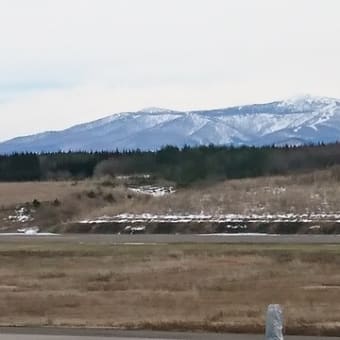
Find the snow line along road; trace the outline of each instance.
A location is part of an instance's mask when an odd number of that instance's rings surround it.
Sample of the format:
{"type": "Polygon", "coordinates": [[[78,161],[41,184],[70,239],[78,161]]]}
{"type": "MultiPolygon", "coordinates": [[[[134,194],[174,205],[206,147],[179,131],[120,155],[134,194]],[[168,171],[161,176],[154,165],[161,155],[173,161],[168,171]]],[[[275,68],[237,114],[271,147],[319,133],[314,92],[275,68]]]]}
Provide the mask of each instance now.
{"type": "Polygon", "coordinates": [[[195,214],[185,214],[181,215],[173,214],[155,214],[146,213],[142,214],[121,214],[113,216],[104,216],[93,219],[78,221],[78,223],[85,224],[120,223],[191,223],[195,222],[200,223],[260,223],[299,222],[336,222],[340,223],[340,213],[322,213],[300,214],[295,214],[291,213],[287,214],[265,214],[261,215],[257,214],[223,214],[217,215],[195,214]]]}

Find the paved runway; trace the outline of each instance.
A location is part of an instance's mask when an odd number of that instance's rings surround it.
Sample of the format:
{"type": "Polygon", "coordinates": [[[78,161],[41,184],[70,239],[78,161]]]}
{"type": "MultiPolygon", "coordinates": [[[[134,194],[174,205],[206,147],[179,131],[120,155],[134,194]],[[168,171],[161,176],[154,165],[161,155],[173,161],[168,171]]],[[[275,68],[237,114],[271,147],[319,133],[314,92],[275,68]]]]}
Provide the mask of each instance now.
{"type": "MultiPolygon", "coordinates": [[[[72,329],[63,329],[35,328],[20,328],[0,329],[0,340],[95,340],[99,339],[124,340],[147,340],[151,339],[156,340],[263,340],[265,336],[261,335],[222,334],[194,333],[160,332],[140,331],[123,331],[86,329],[88,330],[72,329]]],[[[285,336],[285,339],[290,340],[330,340],[336,338],[318,337],[285,336]]]]}
{"type": "Polygon", "coordinates": [[[247,234],[243,235],[213,234],[200,235],[184,234],[153,234],[131,235],[101,234],[67,234],[56,236],[34,236],[28,235],[14,236],[0,235],[0,242],[26,242],[30,240],[45,242],[46,241],[78,243],[118,244],[162,244],[185,243],[225,243],[229,244],[238,243],[252,244],[250,243],[265,244],[275,243],[282,244],[340,244],[340,235],[261,235],[247,234]]]}

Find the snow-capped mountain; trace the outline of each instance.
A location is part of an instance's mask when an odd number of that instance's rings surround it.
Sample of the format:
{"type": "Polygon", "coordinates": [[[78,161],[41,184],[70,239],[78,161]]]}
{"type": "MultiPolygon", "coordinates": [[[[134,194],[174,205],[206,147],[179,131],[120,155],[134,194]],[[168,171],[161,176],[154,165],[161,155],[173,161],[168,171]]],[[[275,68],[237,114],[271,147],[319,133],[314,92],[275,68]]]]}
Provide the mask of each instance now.
{"type": "Polygon", "coordinates": [[[117,114],[92,122],[75,126],[62,131],[46,132],[30,136],[16,138],[0,144],[0,153],[7,153],[27,151],[38,152],[48,151],[91,150],[125,150],[130,149],[155,150],[167,145],[204,145],[212,143],[218,145],[252,145],[256,146],[274,144],[280,145],[289,144],[297,145],[306,143],[333,142],[340,140],[340,100],[323,97],[302,96],[276,102],[210,110],[184,112],[153,108],[146,109],[136,112],[129,112],[117,114]]]}

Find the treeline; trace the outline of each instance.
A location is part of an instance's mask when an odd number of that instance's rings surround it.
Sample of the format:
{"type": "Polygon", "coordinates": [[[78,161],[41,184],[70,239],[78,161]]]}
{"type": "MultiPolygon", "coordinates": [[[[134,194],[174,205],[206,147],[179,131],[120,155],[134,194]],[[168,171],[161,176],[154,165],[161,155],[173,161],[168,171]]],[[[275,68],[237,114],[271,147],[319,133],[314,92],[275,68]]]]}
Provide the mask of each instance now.
{"type": "Polygon", "coordinates": [[[11,155],[0,155],[0,181],[34,181],[56,179],[85,178],[91,177],[93,175],[95,167],[101,162],[112,157],[115,157],[115,153],[103,152],[86,153],[84,152],[69,152],[67,153],[59,152],[57,153],[45,153],[41,154],[31,153],[15,153],[11,155]]]}
{"type": "Polygon", "coordinates": [[[176,148],[178,147],[168,146],[156,152],[129,151],[125,152],[96,152],[88,153],[84,152],[52,153],[38,154],[30,153],[6,155],[0,156],[0,181],[33,181],[55,179],[79,179],[107,175],[114,176],[118,175],[151,174],[177,183],[181,185],[187,185],[197,181],[241,178],[292,173],[326,168],[336,165],[340,165],[340,144],[336,144],[295,147],[266,147],[258,148],[252,147],[208,146],[176,148]]]}

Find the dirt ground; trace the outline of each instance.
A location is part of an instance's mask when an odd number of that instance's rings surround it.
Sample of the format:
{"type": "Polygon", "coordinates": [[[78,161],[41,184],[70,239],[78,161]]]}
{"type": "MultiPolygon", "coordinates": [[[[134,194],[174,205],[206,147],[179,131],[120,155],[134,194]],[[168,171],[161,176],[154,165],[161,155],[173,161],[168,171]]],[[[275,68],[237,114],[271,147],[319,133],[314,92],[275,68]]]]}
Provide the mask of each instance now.
{"type": "Polygon", "coordinates": [[[0,243],[0,325],[69,326],[138,328],[166,330],[196,330],[263,333],[265,309],[269,303],[278,303],[283,306],[286,320],[286,334],[340,335],[340,245],[230,245],[193,244],[173,245],[103,245],[71,243],[36,242],[32,240],[25,243],[0,243]]]}

